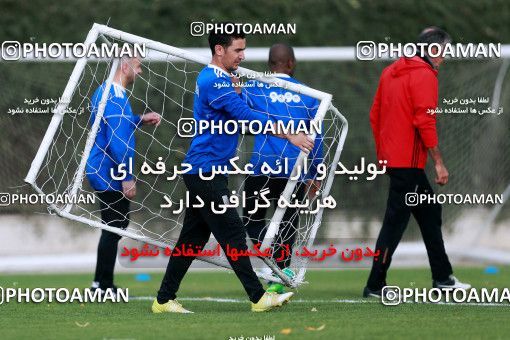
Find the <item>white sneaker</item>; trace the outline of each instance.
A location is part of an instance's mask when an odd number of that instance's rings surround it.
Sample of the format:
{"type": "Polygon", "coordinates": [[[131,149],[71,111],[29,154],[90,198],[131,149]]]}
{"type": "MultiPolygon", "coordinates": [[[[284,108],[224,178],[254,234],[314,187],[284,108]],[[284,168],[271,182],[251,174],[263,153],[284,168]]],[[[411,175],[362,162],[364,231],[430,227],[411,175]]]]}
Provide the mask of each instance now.
{"type": "Polygon", "coordinates": [[[455,276],[451,275],[450,275],[448,280],[442,281],[433,281],[433,288],[446,288],[461,289],[466,290],[471,288],[471,285],[467,283],[460,282],[455,276]]]}

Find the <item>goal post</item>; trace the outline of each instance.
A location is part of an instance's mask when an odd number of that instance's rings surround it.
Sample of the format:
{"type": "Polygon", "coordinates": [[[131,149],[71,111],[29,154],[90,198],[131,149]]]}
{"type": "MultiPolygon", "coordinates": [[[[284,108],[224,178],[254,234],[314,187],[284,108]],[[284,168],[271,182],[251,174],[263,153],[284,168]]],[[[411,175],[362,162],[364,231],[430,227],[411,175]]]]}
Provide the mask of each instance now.
{"type": "MultiPolygon", "coordinates": [[[[53,112],[53,116],[25,179],[39,194],[67,193],[72,197],[91,190],[84,182],[86,163],[95,140],[115,71],[119,63],[118,59],[98,61],[84,57],[77,60],[60,101],[53,112]],[[71,103],[84,107],[88,107],[92,91],[104,82],[106,84],[94,122],[89,126],[90,111],[86,108],[85,115],[65,113],[71,103]]],[[[177,140],[174,134],[176,111],[180,117],[192,115],[191,100],[198,68],[209,63],[210,59],[199,54],[98,24],[94,24],[85,41],[85,47],[95,42],[102,37],[127,44],[144,44],[148,54],[146,70],[148,75],[134,83],[142,86],[145,98],[140,97],[129,89],[129,98],[145,110],[154,110],[150,101],[156,96],[163,124],[151,133],[144,132],[140,139],[145,139],[142,149],[136,148],[136,156],[151,164],[155,163],[156,150],[162,153],[162,161],[177,165],[187,147],[184,142],[177,140]],[[152,61],[154,56],[167,56],[163,60],[152,61]]],[[[49,204],[49,211],[62,217],[160,247],[172,247],[183,220],[183,214],[172,216],[160,206],[162,196],[168,194],[173,202],[183,196],[183,181],[178,177],[174,184],[164,181],[172,173],[166,170],[164,175],[141,179],[142,193],[132,201],[133,208],[130,214],[145,214],[140,222],[130,224],[135,226],[122,230],[103,224],[99,218],[97,208],[70,203],[61,206],[49,204]]],[[[334,179],[334,171],[339,160],[347,134],[347,120],[332,104],[332,95],[315,89],[240,67],[237,72],[264,83],[317,99],[320,103],[313,121],[327,123],[328,129],[324,136],[324,157],[327,167],[326,179],[323,184],[322,196],[328,196],[334,179]]],[[[265,263],[273,270],[274,276],[261,271],[257,275],[273,281],[279,281],[295,288],[304,281],[306,263],[292,260],[292,265],[298,275],[290,279],[277,267],[272,259],[264,258],[265,263]]],[[[314,217],[303,219],[298,228],[297,245],[311,245],[321,224],[324,206],[314,217]]],[[[285,212],[285,208],[275,208],[262,248],[272,246],[285,212]]],[[[230,267],[223,253],[222,257],[198,257],[198,259],[224,267],[230,267]]],[[[289,201],[298,181],[289,180],[282,195],[289,201]]],[[[293,174],[307,156],[301,151],[294,166],[293,174]]]]}
{"type": "MultiPolygon", "coordinates": [[[[53,138],[62,120],[62,117],[69,103],[68,99],[72,97],[72,96],[87,62],[87,58],[85,57],[79,59],[76,63],[69,80],[65,88],[61,99],[56,107],[50,124],[42,141],[28,173],[24,181],[36,187],[35,182],[37,174],[41,167],[50,146],[53,138]]],[[[96,23],[89,32],[83,45],[87,48],[97,40],[98,32],[96,28],[96,23]]]]}

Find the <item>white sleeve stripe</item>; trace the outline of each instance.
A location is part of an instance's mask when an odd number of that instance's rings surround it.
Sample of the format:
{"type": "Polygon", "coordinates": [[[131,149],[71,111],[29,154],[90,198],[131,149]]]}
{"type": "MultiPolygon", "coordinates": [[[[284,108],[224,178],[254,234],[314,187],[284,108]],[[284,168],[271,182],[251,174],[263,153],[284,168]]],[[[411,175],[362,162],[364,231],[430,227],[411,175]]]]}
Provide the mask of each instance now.
{"type": "Polygon", "coordinates": [[[121,118],[129,118],[129,116],[127,115],[121,114],[118,114],[114,115],[109,115],[104,117],[105,119],[112,118],[116,118],[120,117],[121,118]]]}
{"type": "Polygon", "coordinates": [[[216,98],[209,103],[209,105],[210,105],[215,101],[218,99],[222,98],[222,97],[231,93],[234,92],[233,89],[232,91],[225,93],[222,95],[216,98]]]}

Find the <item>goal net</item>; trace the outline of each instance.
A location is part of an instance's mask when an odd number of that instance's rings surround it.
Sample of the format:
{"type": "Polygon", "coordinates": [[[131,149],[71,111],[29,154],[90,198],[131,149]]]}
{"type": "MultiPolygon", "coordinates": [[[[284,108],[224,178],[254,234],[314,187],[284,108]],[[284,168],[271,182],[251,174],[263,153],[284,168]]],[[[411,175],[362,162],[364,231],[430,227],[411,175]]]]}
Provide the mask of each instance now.
{"type": "MultiPolygon", "coordinates": [[[[55,202],[48,204],[49,212],[92,227],[104,229],[135,240],[161,247],[173,247],[183,225],[184,210],[178,208],[187,194],[182,178],[175,170],[180,170],[191,139],[179,137],[178,124],[180,118],[193,118],[193,99],[197,75],[210,58],[101,25],[94,24],[85,41],[86,46],[93,43],[145,44],[147,55],[142,61],[142,73],[125,92],[135,113],[159,112],[163,120],[158,127],[149,126],[137,129],[135,155],[130,171],[136,179],[137,193],[130,203],[130,223],[126,231],[111,227],[101,222],[97,195],[94,202],[55,202]],[[143,165],[158,170],[153,172],[144,171],[143,165]]],[[[119,59],[99,60],[82,58],[78,60],[59,101],[54,108],[54,114],[25,180],[40,194],[46,196],[89,197],[95,193],[86,179],[85,166],[96,137],[104,108],[99,108],[95,120],[91,120],[90,106],[92,94],[101,84],[105,84],[105,93],[109,92],[114,73],[119,63],[119,59]]],[[[323,167],[320,192],[316,195],[308,195],[307,191],[297,199],[294,195],[295,188],[300,185],[302,179],[288,180],[282,195],[287,201],[298,200],[302,209],[296,209],[290,219],[298,221],[290,233],[283,235],[280,231],[286,208],[277,207],[264,218],[268,230],[262,244],[275,252],[278,247],[291,241],[294,250],[312,246],[326,209],[318,203],[330,196],[336,169],[347,133],[347,121],[331,103],[332,98],[329,94],[246,69],[239,68],[239,72],[262,83],[318,99],[319,103],[314,120],[322,122],[322,134],[317,141],[321,146],[320,155],[308,156],[301,152],[295,164],[311,173],[314,157],[319,157],[323,167]]],[[[264,257],[264,268],[272,270],[258,271],[259,276],[295,287],[304,282],[307,260],[290,252],[290,267],[296,275],[289,277],[277,266],[273,257],[264,257]]],[[[241,135],[238,146],[237,163],[241,167],[250,161],[253,151],[253,136],[241,135]]],[[[242,197],[245,175],[229,175],[229,186],[235,196],[242,197]]],[[[230,268],[224,253],[216,257],[202,256],[197,259],[230,268]]],[[[205,248],[214,249],[217,243],[212,238],[205,248]]],[[[297,101],[289,100],[287,105],[302,105],[297,101]]],[[[241,205],[238,209],[240,216],[243,210],[241,205]]],[[[263,112],[272,116],[276,113],[263,112]]]]}

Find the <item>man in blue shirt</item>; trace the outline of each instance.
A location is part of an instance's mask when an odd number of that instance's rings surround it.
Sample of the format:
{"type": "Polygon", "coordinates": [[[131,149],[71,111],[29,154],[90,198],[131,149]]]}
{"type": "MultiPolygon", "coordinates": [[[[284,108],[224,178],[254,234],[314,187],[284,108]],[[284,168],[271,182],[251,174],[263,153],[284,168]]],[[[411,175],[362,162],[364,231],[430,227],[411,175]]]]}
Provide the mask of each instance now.
{"type": "MultiPolygon", "coordinates": [[[[143,124],[154,125],[159,125],[161,119],[160,115],[154,112],[147,113],[141,116],[133,114],[126,87],[132,84],[137,76],[142,73],[140,60],[136,57],[122,59],[113,79],[95,141],[86,164],[86,173],[89,183],[96,192],[99,199],[102,223],[125,230],[129,223],[129,200],[136,195],[136,185],[132,174],[128,172],[119,174],[119,167],[126,169],[130,164],[134,164],[135,150],[135,130],[143,124]]],[[[121,236],[102,229],[98,247],[96,268],[92,289],[111,289],[116,290],[113,281],[113,276],[118,244],[121,236]]],[[[107,83],[103,83],[92,95],[90,107],[91,112],[90,123],[91,127],[95,120],[98,108],[107,83]]]]}
{"type": "MultiPolygon", "coordinates": [[[[248,213],[254,210],[259,193],[266,188],[270,190],[265,196],[276,207],[276,203],[284,191],[292,170],[300,152],[298,148],[283,139],[268,135],[260,134],[255,136],[255,140],[252,155],[250,162],[253,166],[254,175],[248,175],[243,187],[247,198],[243,213],[243,222],[251,239],[255,243],[262,243],[266,232],[266,219],[267,208],[258,207],[254,213],[248,213]],[[265,163],[275,170],[280,165],[288,164],[287,168],[279,174],[264,174],[261,167],[265,163]]],[[[300,94],[281,88],[255,82],[249,82],[243,92],[251,108],[255,111],[265,113],[274,113],[281,120],[286,122],[292,121],[297,127],[299,122],[304,123],[310,129],[310,121],[314,118],[320,103],[317,99],[300,94]]],[[[299,213],[296,208],[287,207],[273,249],[273,254],[277,265],[289,275],[293,275],[289,268],[292,249],[299,220],[299,213]],[[282,251],[288,256],[281,256],[282,251]]],[[[270,70],[277,77],[294,83],[301,84],[293,76],[296,64],[293,48],[286,44],[279,43],[274,45],[270,48],[268,64],[270,70]]],[[[306,191],[310,197],[314,199],[316,191],[320,188],[320,181],[315,180],[317,167],[322,161],[323,143],[321,134],[317,134],[314,147],[309,156],[310,167],[306,176],[302,176],[302,181],[296,185],[294,193],[300,202],[304,197],[306,191]]],[[[270,284],[268,291],[283,293],[283,286],[279,284],[270,284]]]]}
{"type": "MultiPolygon", "coordinates": [[[[193,170],[182,176],[192,199],[199,195],[204,204],[202,208],[187,207],[182,230],[174,250],[184,246],[193,248],[205,246],[212,232],[226,254],[227,246],[240,252],[247,251],[246,233],[236,209],[229,206],[223,214],[214,213],[210,206],[227,203],[230,195],[227,176],[217,174],[210,180],[205,180],[198,174],[200,168],[203,174],[210,175],[213,166],[229,166],[229,160],[235,156],[239,135],[226,135],[205,131],[193,138],[185,159],[185,163],[191,164],[193,170]]],[[[264,124],[268,122],[268,116],[256,113],[250,109],[233,88],[229,72],[236,70],[243,59],[246,43],[244,34],[239,31],[232,34],[223,34],[211,33],[208,40],[212,53],[212,62],[199,73],[194,100],[194,117],[199,125],[201,120],[213,122],[224,122],[228,120],[257,120],[264,124]]],[[[265,292],[253,269],[249,257],[241,256],[235,261],[227,255],[230,264],[252,302],[252,311],[259,312],[266,311],[283,304],[289,300],[293,293],[279,295],[265,292]]],[[[189,256],[171,256],[159,291],[151,309],[155,313],[171,312],[190,313],[175,300],[180,283],[195,257],[189,256]]],[[[281,136],[304,150],[309,151],[313,148],[313,142],[303,134],[281,136]]]]}

